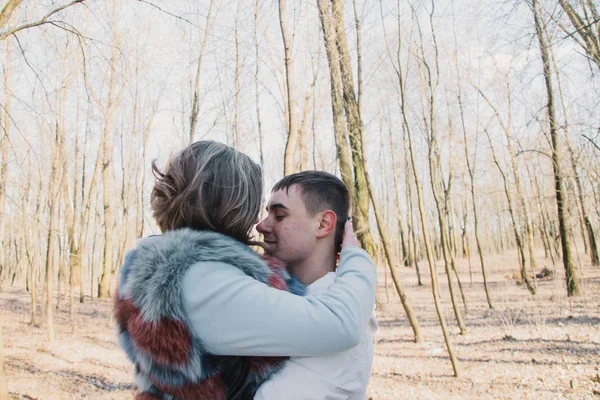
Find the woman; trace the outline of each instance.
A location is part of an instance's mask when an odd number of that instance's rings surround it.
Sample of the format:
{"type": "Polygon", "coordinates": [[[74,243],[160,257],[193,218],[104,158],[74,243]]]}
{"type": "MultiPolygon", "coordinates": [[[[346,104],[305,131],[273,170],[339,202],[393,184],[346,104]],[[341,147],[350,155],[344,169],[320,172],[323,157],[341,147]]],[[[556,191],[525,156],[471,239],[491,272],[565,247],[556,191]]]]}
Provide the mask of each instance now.
{"type": "Polygon", "coordinates": [[[164,235],[141,239],[136,248],[127,255],[122,271],[115,309],[119,328],[120,343],[136,366],[137,399],[212,399],[251,398],[260,384],[281,368],[284,356],[310,356],[335,353],[355,346],[360,339],[362,330],[373,309],[376,278],[374,265],[366,253],[358,248],[351,230],[346,235],[335,282],[329,290],[314,297],[301,297],[304,288],[288,276],[281,264],[273,261],[268,265],[248,245],[253,244],[249,233],[257,220],[261,203],[262,183],[260,167],[245,155],[225,145],[210,141],[201,141],[190,145],[172,158],[164,172],[152,165],[157,181],[150,199],[154,216],[164,235]]]}

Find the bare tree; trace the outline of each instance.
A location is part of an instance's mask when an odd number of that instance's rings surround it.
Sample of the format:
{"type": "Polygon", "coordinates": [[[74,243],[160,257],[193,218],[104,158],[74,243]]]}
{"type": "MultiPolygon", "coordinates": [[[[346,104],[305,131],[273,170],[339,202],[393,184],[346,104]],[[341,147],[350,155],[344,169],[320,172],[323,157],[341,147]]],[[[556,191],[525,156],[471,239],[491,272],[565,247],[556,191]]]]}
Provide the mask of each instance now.
{"type": "Polygon", "coordinates": [[[330,75],[331,99],[333,119],[333,124],[336,147],[336,154],[342,179],[349,191],[351,199],[354,199],[354,183],[352,169],[349,156],[350,152],[346,137],[346,124],[344,114],[343,94],[341,73],[339,67],[339,54],[337,50],[336,39],[336,34],[332,22],[331,13],[327,0],[317,0],[319,14],[329,68],[330,75]]]}
{"type": "Polygon", "coordinates": [[[46,317],[46,321],[48,333],[48,342],[52,345],[55,339],[53,315],[52,297],[53,293],[54,265],[55,240],[57,225],[58,191],[61,186],[60,178],[61,174],[59,162],[60,154],[60,148],[62,139],[57,128],[54,134],[54,142],[52,147],[50,179],[48,193],[49,222],[47,236],[47,246],[45,271],[46,317]]]}
{"type": "Polygon", "coordinates": [[[6,190],[8,178],[10,117],[12,93],[10,92],[11,88],[11,64],[12,40],[6,41],[3,84],[3,96],[4,100],[1,105],[0,114],[0,122],[1,126],[0,135],[0,231],[0,289],[2,285],[5,272],[6,259],[5,252],[5,231],[6,217],[5,210],[6,190]]]}
{"type": "Polygon", "coordinates": [[[279,16],[284,48],[284,54],[286,78],[287,120],[287,139],[284,156],[284,175],[288,175],[296,171],[297,167],[295,157],[298,141],[298,121],[296,101],[297,101],[295,76],[294,69],[294,61],[292,51],[293,36],[290,32],[287,7],[287,0],[279,0],[279,16]]]}
{"type": "MultiPolygon", "coordinates": [[[[521,280],[534,296],[536,292],[535,286],[529,280],[527,268],[527,258],[525,255],[525,243],[518,222],[518,211],[514,203],[514,199],[510,189],[510,182],[497,157],[488,129],[484,128],[491,149],[494,162],[501,175],[504,186],[504,192],[507,199],[509,213],[511,218],[515,239],[520,258],[521,272],[521,280]]],[[[509,129],[510,123],[505,124],[501,118],[497,108],[494,105],[478,86],[472,83],[475,88],[481,96],[492,109],[497,120],[506,136],[511,166],[512,175],[517,189],[517,196],[520,200],[522,206],[526,205],[523,197],[515,159],[511,144],[511,137],[509,133],[509,129]]],[[[530,259],[534,260],[532,247],[533,245],[532,239],[530,245],[528,246],[530,254],[530,259]]],[[[532,229],[526,228],[528,240],[532,237],[532,229]]],[[[526,225],[530,225],[530,220],[526,216],[526,225]]],[[[524,208],[525,214],[528,215],[527,208],[524,208]]],[[[510,88],[508,96],[510,100],[510,88]]]]}
{"type": "Polygon", "coordinates": [[[569,234],[568,213],[566,201],[566,194],[563,183],[563,176],[560,157],[560,146],[558,134],[558,122],[556,118],[554,102],[554,94],[552,82],[552,75],[546,35],[537,0],[531,0],[531,7],[534,19],[535,27],[541,54],[547,98],[546,111],[548,116],[552,149],[552,159],[559,225],[560,236],[563,262],[567,287],[567,292],[568,296],[574,296],[579,294],[579,288],[576,274],[572,259],[569,234]]]}
{"type": "Polygon", "coordinates": [[[0,400],[9,400],[8,394],[8,390],[6,372],[5,368],[4,349],[4,345],[2,327],[0,324],[0,400]]]}
{"type": "Polygon", "coordinates": [[[213,8],[214,0],[210,0],[209,6],[203,32],[202,40],[198,54],[196,66],[196,70],[192,100],[190,118],[189,144],[193,142],[200,109],[200,104],[199,100],[200,92],[200,86],[201,70],[204,53],[206,48],[211,26],[211,17],[213,8]]]}
{"type": "Polygon", "coordinates": [[[566,138],[565,143],[568,150],[570,164],[574,178],[576,191],[575,195],[581,222],[582,235],[585,247],[585,251],[590,255],[592,265],[600,265],[600,258],[597,244],[592,224],[583,196],[583,187],[576,158],[571,143],[569,136],[569,125],[568,114],[561,79],[552,48],[549,48],[549,55],[552,61],[555,71],[558,89],[562,107],[564,122],[564,130],[566,138]]]}
{"type": "Polygon", "coordinates": [[[592,0],[582,0],[578,2],[582,12],[577,11],[568,0],[559,0],[559,3],[570,21],[574,29],[576,30],[572,31],[559,23],[559,25],[567,35],[573,39],[584,51],[588,58],[600,68],[600,15],[597,10],[596,6],[592,0]]]}
{"type": "Polygon", "coordinates": [[[436,311],[454,373],[455,378],[459,376],[459,371],[458,364],[449,335],[444,316],[441,309],[439,287],[436,267],[427,227],[428,226],[423,195],[423,189],[419,178],[412,133],[408,120],[408,109],[405,84],[405,77],[401,60],[401,51],[403,43],[401,16],[400,0],[398,0],[397,5],[398,48],[397,53],[397,63],[394,67],[398,80],[398,84],[400,92],[400,103],[403,125],[403,129],[406,133],[411,164],[417,197],[417,201],[425,249],[430,271],[432,292],[436,311]]]}
{"type": "Polygon", "coordinates": [[[104,110],[104,122],[101,142],[102,167],[101,171],[103,199],[104,235],[103,256],[103,271],[98,286],[98,298],[105,298],[110,296],[110,285],[114,268],[114,234],[115,222],[112,203],[112,198],[113,170],[112,166],[113,152],[113,141],[115,121],[117,108],[122,94],[122,87],[117,87],[118,82],[117,69],[117,58],[119,54],[117,26],[117,11],[116,0],[113,0],[113,38],[110,62],[110,73],[107,100],[105,106],[97,99],[97,103],[101,105],[104,110]]]}
{"type": "Polygon", "coordinates": [[[23,30],[47,24],[52,24],[57,22],[50,19],[54,15],[76,4],[82,3],[86,0],[74,0],[50,11],[41,18],[39,20],[26,22],[6,30],[2,31],[14,11],[22,2],[22,0],[9,0],[5,5],[0,13],[0,41],[4,40],[8,37],[23,30]]]}
{"type": "MultiPolygon", "coordinates": [[[[328,55],[337,51],[337,57],[327,56],[330,63],[330,69],[335,68],[337,77],[337,68],[341,73],[341,79],[343,94],[343,105],[346,112],[346,125],[348,129],[354,169],[354,193],[353,212],[357,234],[364,248],[373,255],[375,250],[375,245],[368,226],[368,219],[369,203],[372,202],[379,232],[393,280],[412,328],[417,343],[421,343],[423,339],[416,316],[395,269],[398,265],[389,243],[376,202],[374,194],[369,178],[362,140],[362,124],[355,95],[347,42],[343,19],[343,5],[341,1],[332,0],[331,14],[328,6],[324,1],[319,1],[319,8],[328,55]],[[328,19],[332,20],[333,28],[328,24],[328,19]],[[331,64],[337,58],[340,64],[331,64]],[[331,40],[335,36],[335,47],[331,40]]],[[[340,110],[335,110],[340,114],[340,110]]]]}

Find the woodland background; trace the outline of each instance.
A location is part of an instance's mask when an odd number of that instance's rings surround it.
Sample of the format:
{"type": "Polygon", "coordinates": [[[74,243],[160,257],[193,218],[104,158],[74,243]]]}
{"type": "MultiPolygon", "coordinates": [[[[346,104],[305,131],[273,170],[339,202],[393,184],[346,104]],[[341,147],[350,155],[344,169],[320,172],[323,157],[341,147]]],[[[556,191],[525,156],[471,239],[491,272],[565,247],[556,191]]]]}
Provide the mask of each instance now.
{"type": "MultiPolygon", "coordinates": [[[[151,163],[163,164],[173,152],[198,139],[218,139],[248,154],[262,165],[266,189],[287,173],[316,168],[340,175],[352,192],[355,229],[363,247],[378,260],[381,275],[378,301],[384,320],[407,322],[402,334],[421,347],[433,335],[441,341],[454,376],[460,376],[460,355],[452,346],[478,327],[472,315],[506,321],[507,304],[544,301],[540,307],[562,313],[559,298],[576,317],[591,333],[587,340],[596,344],[598,319],[588,305],[597,302],[599,262],[597,236],[600,225],[600,14],[595,0],[509,0],[480,2],[464,0],[207,0],[194,2],[150,0],[94,0],[56,1],[11,0],[3,2],[0,18],[1,77],[0,112],[0,298],[8,302],[0,330],[0,398],[7,393],[3,346],[2,328],[24,336],[43,333],[45,349],[66,338],[55,333],[71,327],[70,339],[91,306],[107,311],[124,254],[138,237],[157,232],[148,205],[152,184],[151,163]],[[16,319],[22,322],[21,332],[8,327],[16,319]],[[435,319],[435,331],[422,324],[431,317],[435,319]],[[20,300],[28,307],[10,308],[20,300]]],[[[385,347],[395,323],[390,322],[378,343],[385,347]]],[[[8,366],[12,366],[11,346],[6,346],[8,366]]]]}

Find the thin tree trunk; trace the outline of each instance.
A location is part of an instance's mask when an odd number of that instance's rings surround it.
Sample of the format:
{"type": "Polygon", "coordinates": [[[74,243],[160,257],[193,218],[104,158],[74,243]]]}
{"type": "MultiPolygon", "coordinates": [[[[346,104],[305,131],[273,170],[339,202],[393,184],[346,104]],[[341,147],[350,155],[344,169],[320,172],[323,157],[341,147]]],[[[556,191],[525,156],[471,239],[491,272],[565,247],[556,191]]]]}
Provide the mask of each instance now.
{"type": "Polygon", "coordinates": [[[45,268],[46,274],[45,279],[46,317],[46,321],[48,333],[48,340],[51,345],[54,343],[55,337],[53,322],[53,312],[52,299],[54,272],[54,249],[55,251],[54,237],[56,226],[56,188],[61,186],[57,181],[59,173],[58,169],[59,147],[59,133],[57,129],[55,133],[55,138],[53,146],[51,171],[50,176],[48,205],[49,207],[49,223],[47,237],[46,262],[45,268]]]}
{"type": "MultiPolygon", "coordinates": [[[[589,6],[586,10],[586,3],[580,2],[585,12],[590,14],[591,19],[582,17],[571,5],[568,0],[559,0],[559,3],[567,15],[576,31],[572,32],[564,31],[577,42],[585,52],[590,60],[593,61],[600,69],[600,28],[596,28],[595,34],[594,29],[597,25],[600,18],[592,1],[587,2],[589,6]]],[[[538,2],[532,2],[534,5],[538,2]]]]}
{"type": "MultiPolygon", "coordinates": [[[[332,14],[337,46],[327,50],[332,52],[337,48],[339,56],[339,64],[332,66],[340,69],[344,98],[343,104],[346,111],[347,123],[350,135],[355,176],[355,194],[358,204],[358,213],[353,214],[359,218],[354,218],[357,229],[357,234],[364,248],[373,255],[375,247],[368,225],[369,199],[373,206],[378,228],[392,277],[415,336],[415,342],[421,343],[423,339],[419,325],[409,300],[401,283],[394,269],[397,265],[379,214],[374,193],[370,182],[362,145],[362,124],[358,110],[358,105],[355,98],[349,61],[348,50],[343,23],[343,13],[341,1],[333,0],[332,14]]],[[[329,14],[328,6],[319,0],[319,7],[325,34],[327,24],[326,19],[329,14]]],[[[334,33],[330,30],[326,36],[332,37],[334,33]]],[[[327,57],[331,64],[332,57],[327,57]]]]}
{"type": "MultiPolygon", "coordinates": [[[[567,293],[569,297],[578,295],[580,291],[576,274],[572,259],[570,244],[566,198],[566,194],[563,184],[562,168],[560,158],[558,131],[558,124],[556,118],[554,106],[554,96],[552,84],[552,76],[545,33],[538,8],[538,4],[537,0],[532,0],[532,8],[537,36],[540,48],[546,89],[547,99],[546,108],[549,120],[552,151],[552,157],[559,226],[562,252],[567,288],[567,293]]],[[[564,1],[565,0],[561,0],[561,5],[564,1]]]]}
{"type": "Polygon", "coordinates": [[[564,98],[560,76],[552,50],[549,54],[554,64],[558,87],[565,121],[564,126],[565,135],[571,168],[573,172],[576,190],[576,197],[580,214],[582,235],[586,253],[589,253],[592,265],[600,265],[600,258],[597,244],[589,215],[586,208],[583,193],[582,185],[574,152],[570,142],[568,129],[569,125],[565,99],[564,98]]]}
{"type": "Polygon", "coordinates": [[[233,147],[237,149],[242,149],[242,141],[240,123],[240,112],[241,90],[240,77],[242,68],[240,50],[239,29],[240,11],[242,2],[238,2],[235,19],[234,37],[235,45],[235,61],[234,82],[235,94],[234,92],[235,105],[233,125],[232,134],[233,132],[233,147]]]}
{"type": "Polygon", "coordinates": [[[448,193],[451,183],[451,179],[446,186],[443,181],[435,115],[435,95],[439,82],[439,69],[438,50],[433,22],[434,4],[432,4],[432,9],[429,15],[435,55],[433,71],[426,59],[419,22],[417,20],[417,27],[420,38],[420,46],[419,74],[421,81],[425,78],[427,87],[427,110],[424,101],[425,90],[421,90],[421,101],[423,112],[422,117],[425,130],[427,134],[428,156],[430,182],[437,212],[437,219],[439,228],[440,248],[443,258],[451,301],[456,319],[461,335],[466,334],[467,330],[456,300],[452,278],[453,259],[450,238],[451,233],[447,223],[447,197],[442,199],[443,193],[448,193]]]}
{"type": "MultiPolygon", "coordinates": [[[[535,281],[535,271],[537,268],[537,263],[534,256],[533,230],[531,220],[529,213],[529,208],[524,198],[515,158],[516,158],[512,145],[512,138],[510,133],[511,121],[511,89],[507,83],[508,100],[509,104],[509,115],[507,124],[501,118],[498,110],[480,88],[476,87],[478,92],[494,112],[495,116],[501,127],[507,141],[507,147],[510,159],[511,170],[517,194],[517,198],[522,209],[525,221],[525,237],[526,243],[523,240],[522,233],[519,233],[520,238],[516,239],[519,252],[525,252],[525,243],[526,245],[531,265],[532,275],[535,281]]],[[[513,206],[511,216],[514,225],[518,220],[516,213],[517,211],[513,206]]],[[[527,274],[527,265],[525,256],[523,255],[520,260],[524,263],[522,273],[527,274]]],[[[526,282],[528,289],[530,285],[528,277],[526,282]]],[[[507,196],[513,196],[507,191],[507,196]]],[[[535,284],[532,285],[535,292],[535,284]]],[[[499,169],[501,167],[497,164],[499,169]]],[[[517,226],[516,231],[519,230],[517,226]]]]}
{"type": "Polygon", "coordinates": [[[393,281],[408,319],[413,331],[415,343],[422,343],[423,339],[422,332],[410,301],[407,296],[404,288],[398,275],[396,270],[399,265],[393,252],[390,246],[389,240],[381,219],[379,210],[376,203],[374,192],[367,172],[365,168],[366,177],[366,181],[373,206],[375,216],[377,225],[393,281]]]}
{"type": "Polygon", "coordinates": [[[295,157],[298,140],[298,126],[297,117],[296,96],[295,79],[292,50],[292,37],[289,30],[287,8],[286,0],[279,0],[279,10],[280,24],[284,49],[286,79],[287,105],[287,123],[288,133],[284,156],[284,176],[296,172],[296,162],[295,157]]]}
{"type": "MultiPolygon", "coordinates": [[[[4,71],[3,88],[3,103],[1,104],[0,117],[1,130],[0,131],[0,154],[1,158],[0,165],[0,289],[2,286],[6,263],[5,226],[7,218],[5,212],[6,189],[8,179],[9,135],[11,119],[10,117],[12,96],[11,89],[12,66],[11,65],[13,39],[6,40],[5,57],[3,67],[4,71]]],[[[0,16],[0,20],[5,17],[5,12],[8,13],[7,21],[2,24],[7,23],[11,13],[12,13],[11,4],[16,8],[21,1],[13,1],[6,4],[0,16]]]]}
{"type": "Polygon", "coordinates": [[[4,344],[2,327],[0,324],[0,400],[9,400],[8,393],[8,389],[6,372],[5,367],[4,344]]]}
{"type": "Polygon", "coordinates": [[[260,99],[259,82],[260,70],[259,68],[260,64],[258,32],[259,10],[259,0],[255,0],[254,7],[254,32],[255,54],[255,73],[254,77],[255,89],[255,107],[257,122],[257,130],[259,142],[259,156],[261,168],[261,172],[263,176],[263,182],[264,180],[264,148],[261,116],[260,109],[260,99]]]}
{"type": "Polygon", "coordinates": [[[403,120],[404,128],[408,138],[408,144],[413,175],[417,194],[419,214],[421,219],[421,227],[430,271],[432,292],[436,311],[454,373],[455,378],[459,376],[459,371],[458,364],[450,339],[444,316],[441,309],[437,278],[437,273],[428,234],[422,187],[418,176],[415,153],[413,143],[412,135],[408,121],[408,115],[405,91],[404,77],[400,60],[400,53],[402,46],[402,29],[400,17],[400,0],[398,0],[397,6],[398,14],[398,63],[396,70],[399,83],[400,92],[401,112],[403,120]]]}
{"type": "Polygon", "coordinates": [[[210,20],[213,8],[214,0],[210,0],[209,6],[207,14],[203,37],[200,49],[199,49],[194,86],[194,91],[192,97],[192,103],[190,117],[189,144],[193,142],[200,109],[199,99],[200,93],[200,82],[202,61],[210,30],[210,20]]]}
{"type": "Polygon", "coordinates": [[[113,131],[120,94],[116,92],[117,78],[117,72],[116,63],[119,52],[117,28],[117,4],[115,0],[113,2],[113,41],[112,52],[110,62],[110,76],[107,103],[105,109],[103,132],[101,142],[102,169],[101,173],[102,177],[104,228],[103,265],[103,270],[100,281],[98,285],[98,298],[105,298],[110,297],[110,285],[112,278],[112,274],[114,267],[114,236],[115,222],[112,204],[113,169],[111,163],[113,155],[113,131]]]}
{"type": "Polygon", "coordinates": [[[527,262],[526,260],[524,246],[522,237],[519,231],[515,215],[512,196],[508,185],[508,179],[505,173],[501,167],[496,155],[489,132],[484,127],[484,132],[485,132],[489,142],[495,164],[502,177],[505,195],[507,199],[509,215],[510,215],[512,223],[514,235],[518,251],[521,273],[521,282],[523,282],[532,295],[535,295],[536,290],[529,280],[526,269],[527,262]]]}
{"type": "Polygon", "coordinates": [[[362,107],[361,107],[363,79],[362,75],[362,62],[361,39],[361,29],[360,18],[357,9],[356,0],[353,0],[353,9],[355,21],[356,37],[357,64],[357,101],[359,113],[362,121],[362,107]]]}
{"type": "Polygon", "coordinates": [[[410,225],[409,227],[412,246],[412,260],[413,260],[417,276],[418,286],[423,286],[420,272],[419,261],[418,242],[418,238],[415,227],[416,225],[414,218],[413,201],[412,190],[412,186],[410,182],[407,168],[406,178],[407,194],[407,199],[410,225]]]}

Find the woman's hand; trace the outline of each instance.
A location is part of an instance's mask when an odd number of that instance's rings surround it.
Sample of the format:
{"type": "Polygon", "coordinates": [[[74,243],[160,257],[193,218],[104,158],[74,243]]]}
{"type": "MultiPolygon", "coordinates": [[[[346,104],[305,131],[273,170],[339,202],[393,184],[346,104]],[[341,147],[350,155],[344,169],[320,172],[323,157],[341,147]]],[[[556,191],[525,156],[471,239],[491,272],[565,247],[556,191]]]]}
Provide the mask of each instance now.
{"type": "Polygon", "coordinates": [[[349,218],[345,225],[344,230],[344,232],[342,244],[342,248],[346,246],[353,246],[360,247],[358,241],[355,236],[354,234],[352,222],[351,218],[349,218]]]}

